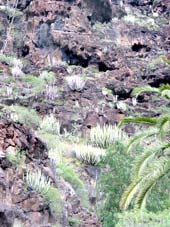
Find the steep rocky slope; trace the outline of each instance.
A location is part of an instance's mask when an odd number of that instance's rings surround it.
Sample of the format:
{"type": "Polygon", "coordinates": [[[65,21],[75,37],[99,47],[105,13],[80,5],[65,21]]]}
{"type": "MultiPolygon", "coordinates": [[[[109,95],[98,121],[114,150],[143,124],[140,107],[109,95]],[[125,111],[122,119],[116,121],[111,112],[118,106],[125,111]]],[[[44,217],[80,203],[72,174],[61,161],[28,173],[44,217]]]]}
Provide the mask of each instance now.
{"type": "MultiPolygon", "coordinates": [[[[109,89],[111,94],[118,95],[118,100],[123,100],[131,105],[130,95],[132,88],[138,85],[149,84],[157,87],[160,83],[169,81],[169,68],[161,61],[161,57],[168,55],[170,31],[169,20],[169,1],[127,1],[123,2],[115,1],[51,1],[36,1],[19,1],[17,8],[23,13],[14,19],[14,28],[9,36],[9,40],[5,50],[6,53],[17,53],[17,57],[23,57],[26,63],[24,67],[24,72],[37,75],[42,69],[51,70],[55,72],[57,80],[58,94],[54,104],[50,103],[43,104],[40,100],[32,100],[31,105],[42,113],[51,111],[55,106],[55,111],[58,118],[64,123],[66,127],[69,131],[74,123],[83,130],[94,126],[98,121],[112,123],[122,117],[122,111],[108,106],[114,101],[112,95],[103,95],[101,91],[105,88],[109,89]],[[69,75],[76,75],[83,76],[87,79],[85,89],[80,93],[70,91],[67,86],[64,78],[69,75]],[[79,109],[74,108],[78,102],[79,109]]],[[[3,11],[1,14],[1,33],[4,38],[11,21],[7,13],[3,11]]],[[[20,103],[19,99],[12,102],[20,103]]],[[[8,67],[2,66],[8,71],[8,67]]]]}
{"type": "MultiPolygon", "coordinates": [[[[32,131],[24,125],[12,121],[9,113],[4,110],[6,106],[19,105],[34,109],[42,116],[53,113],[61,123],[61,133],[72,132],[82,135],[86,135],[92,127],[98,123],[103,124],[114,124],[126,115],[145,114],[155,116],[155,107],[161,110],[170,104],[165,100],[159,101],[153,99],[147,94],[140,96],[136,103],[132,100],[131,92],[134,87],[148,84],[157,87],[162,83],[170,83],[170,69],[161,57],[169,59],[170,37],[170,0],[55,0],[28,0],[8,1],[10,7],[6,7],[7,1],[0,0],[0,32],[1,36],[0,45],[2,52],[8,56],[14,56],[23,60],[23,74],[28,75],[34,75],[34,78],[29,77],[29,81],[19,76],[13,77],[9,59],[0,56],[0,101],[3,118],[0,124],[0,157],[1,191],[6,199],[0,208],[0,226],[9,227],[14,224],[14,219],[17,218],[25,221],[25,226],[52,226],[55,218],[50,216],[49,207],[42,201],[42,197],[31,191],[25,192],[23,179],[24,171],[17,171],[15,167],[5,156],[6,150],[17,147],[26,154],[26,164],[28,169],[39,168],[52,180],[52,184],[58,186],[63,193],[63,211],[59,221],[62,226],[69,226],[68,215],[81,219],[81,226],[101,226],[94,211],[94,207],[90,211],[82,206],[75,194],[71,194],[69,186],[62,178],[56,177],[47,150],[47,146],[32,130],[37,130],[37,125],[31,125],[32,131]],[[56,94],[52,97],[48,95],[51,84],[40,80],[35,81],[40,86],[33,86],[33,83],[28,83],[31,79],[40,78],[40,74],[45,70],[54,74],[55,82],[51,85],[56,94]],[[68,86],[67,77],[75,75],[85,80],[85,87],[80,91],[76,91],[68,86]],[[17,8],[14,13],[10,9],[17,8]]],[[[94,180],[83,167],[77,166],[77,171],[82,173],[82,177],[86,183],[94,180]]],[[[129,134],[134,130],[129,129],[129,134]]]]}

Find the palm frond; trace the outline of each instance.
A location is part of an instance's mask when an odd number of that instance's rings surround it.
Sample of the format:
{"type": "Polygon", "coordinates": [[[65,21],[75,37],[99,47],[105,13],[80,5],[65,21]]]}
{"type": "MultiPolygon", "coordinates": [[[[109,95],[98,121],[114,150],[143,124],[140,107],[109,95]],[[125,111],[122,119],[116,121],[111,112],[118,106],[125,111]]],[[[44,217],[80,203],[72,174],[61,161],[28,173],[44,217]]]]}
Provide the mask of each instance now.
{"type": "Polygon", "coordinates": [[[153,183],[145,192],[143,196],[144,197],[138,197],[140,196],[137,197],[135,203],[135,207],[133,208],[138,209],[142,209],[140,210],[146,209],[146,205],[147,201],[148,198],[150,193],[151,193],[152,189],[155,185],[157,183],[153,183]]]}
{"type": "Polygon", "coordinates": [[[134,165],[132,171],[132,180],[136,180],[139,179],[146,174],[147,174],[147,168],[150,167],[155,160],[156,156],[157,158],[161,152],[166,149],[167,145],[163,144],[162,146],[156,146],[148,150],[147,150],[138,157],[137,158],[134,163],[134,165]]]}
{"type": "Polygon", "coordinates": [[[134,123],[139,124],[145,124],[156,125],[158,120],[157,118],[145,117],[125,117],[127,118],[123,118],[119,124],[119,127],[123,125],[122,124],[134,123]]]}
{"type": "Polygon", "coordinates": [[[140,189],[140,178],[139,180],[131,183],[123,194],[121,198],[119,206],[120,206],[120,209],[125,210],[128,208],[133,199],[139,191],[140,189]]]}
{"type": "Polygon", "coordinates": [[[142,140],[147,138],[147,139],[154,136],[154,135],[158,134],[159,130],[156,128],[151,128],[147,130],[144,130],[146,131],[140,133],[135,136],[130,140],[128,145],[127,148],[127,153],[129,153],[129,152],[135,145],[139,144],[142,140]]]}
{"type": "Polygon", "coordinates": [[[164,98],[170,99],[170,90],[165,90],[161,92],[161,96],[166,97],[164,98]]]}
{"type": "Polygon", "coordinates": [[[133,200],[134,202],[135,208],[140,208],[140,209],[145,207],[147,198],[148,198],[149,194],[156,183],[166,174],[170,171],[170,158],[168,157],[160,157],[162,158],[158,158],[151,164],[153,165],[146,166],[146,170],[141,172],[138,176],[138,177],[134,179],[127,189],[123,194],[120,203],[120,208],[126,210],[132,202],[133,200]]]}
{"type": "Polygon", "coordinates": [[[155,155],[154,151],[155,153],[155,150],[153,149],[149,149],[151,150],[148,150],[145,152],[138,158],[137,159],[134,164],[134,166],[132,170],[132,180],[140,179],[141,176],[151,161],[155,155]]]}
{"type": "Polygon", "coordinates": [[[134,88],[132,92],[132,96],[135,96],[137,98],[141,93],[146,92],[153,92],[160,93],[160,90],[157,88],[152,87],[148,85],[146,86],[134,88]]]}
{"type": "Polygon", "coordinates": [[[170,65],[170,59],[168,59],[164,57],[162,57],[162,60],[166,63],[170,65]]]}
{"type": "Polygon", "coordinates": [[[165,139],[165,136],[169,133],[170,129],[170,117],[168,116],[165,116],[161,117],[158,119],[157,126],[158,127],[161,139],[165,139]]]}
{"type": "Polygon", "coordinates": [[[170,159],[166,157],[161,157],[161,158],[156,160],[148,170],[148,174],[146,176],[146,174],[142,177],[140,183],[139,181],[140,187],[140,189],[135,199],[135,208],[139,208],[144,207],[145,201],[149,194],[147,193],[150,193],[151,189],[164,175],[170,171],[170,159]]]}

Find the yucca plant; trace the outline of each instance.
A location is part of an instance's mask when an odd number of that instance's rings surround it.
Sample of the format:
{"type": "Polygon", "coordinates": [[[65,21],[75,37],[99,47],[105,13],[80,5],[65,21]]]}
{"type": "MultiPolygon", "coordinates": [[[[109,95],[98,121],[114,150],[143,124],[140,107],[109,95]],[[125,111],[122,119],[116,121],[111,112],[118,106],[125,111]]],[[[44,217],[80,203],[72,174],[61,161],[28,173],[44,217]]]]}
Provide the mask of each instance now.
{"type": "MultiPolygon", "coordinates": [[[[146,207],[146,203],[149,195],[159,180],[170,173],[170,143],[169,139],[170,131],[170,117],[167,115],[163,115],[156,118],[139,117],[135,118],[127,118],[123,119],[120,125],[127,123],[146,124],[144,125],[150,126],[147,130],[145,127],[144,131],[139,133],[133,137],[130,141],[127,149],[128,151],[134,148],[134,144],[136,145],[142,142],[144,149],[144,153],[138,156],[134,164],[134,167],[132,173],[132,179],[131,183],[125,191],[120,202],[120,207],[123,209],[127,209],[131,204],[136,208],[144,209],[146,207]]],[[[170,87],[169,85],[162,86],[158,89],[160,94],[170,87]]],[[[140,88],[135,90],[136,94],[139,94],[139,90],[143,90],[140,88]]],[[[165,97],[169,98],[168,96],[165,97]]]]}
{"type": "Polygon", "coordinates": [[[114,144],[115,141],[118,140],[124,140],[124,142],[126,142],[128,141],[128,137],[120,128],[115,125],[114,126],[110,125],[108,125],[100,126],[99,123],[96,127],[92,128],[90,132],[89,141],[90,142],[87,142],[96,147],[103,148],[107,148],[114,144]]]}
{"type": "Polygon", "coordinates": [[[59,120],[58,122],[53,114],[48,115],[50,116],[45,116],[41,122],[40,125],[40,130],[42,130],[42,131],[56,135],[58,135],[59,137],[60,133],[60,125],[59,120]]]}
{"type": "Polygon", "coordinates": [[[68,76],[66,79],[67,83],[69,87],[72,91],[79,91],[79,92],[83,90],[84,87],[86,82],[81,77],[77,76],[68,76]]]}
{"type": "Polygon", "coordinates": [[[44,199],[44,200],[48,205],[52,214],[54,215],[59,214],[60,216],[61,210],[61,202],[60,195],[57,188],[56,188],[52,186],[49,178],[44,175],[40,169],[39,169],[34,172],[30,171],[27,171],[26,176],[26,184],[28,189],[33,190],[40,194],[44,199]]]}
{"type": "Polygon", "coordinates": [[[80,160],[82,162],[89,165],[96,165],[100,162],[101,158],[101,157],[105,155],[105,150],[100,148],[98,148],[88,145],[76,145],[78,146],[74,146],[76,158],[80,160]]]}
{"type": "Polygon", "coordinates": [[[26,184],[28,188],[37,192],[41,194],[41,195],[45,195],[49,189],[51,184],[49,178],[43,175],[42,171],[39,168],[38,170],[34,172],[28,171],[27,170],[26,177],[26,184]]]}

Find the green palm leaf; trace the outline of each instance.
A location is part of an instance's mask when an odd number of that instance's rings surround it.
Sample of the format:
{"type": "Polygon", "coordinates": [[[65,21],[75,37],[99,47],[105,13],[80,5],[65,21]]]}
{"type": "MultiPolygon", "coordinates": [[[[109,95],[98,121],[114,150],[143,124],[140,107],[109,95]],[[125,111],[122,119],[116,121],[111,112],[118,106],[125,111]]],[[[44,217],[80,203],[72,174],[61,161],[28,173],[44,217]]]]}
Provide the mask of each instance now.
{"type": "Polygon", "coordinates": [[[157,88],[152,87],[148,85],[146,86],[134,88],[132,92],[132,96],[135,96],[137,98],[141,93],[146,92],[153,92],[160,93],[160,90],[157,88]]]}
{"type": "Polygon", "coordinates": [[[168,116],[164,116],[162,117],[161,117],[158,119],[157,126],[158,127],[160,136],[162,140],[165,139],[166,135],[169,134],[170,130],[170,117],[168,116]]]}
{"type": "Polygon", "coordinates": [[[146,130],[143,132],[138,134],[131,139],[130,140],[127,147],[127,153],[129,153],[132,148],[140,143],[142,140],[147,139],[154,136],[154,135],[158,134],[159,130],[156,128],[153,128],[146,130]]]}
{"type": "Polygon", "coordinates": [[[140,189],[135,199],[135,208],[144,208],[145,201],[154,185],[166,174],[170,171],[170,158],[168,157],[161,157],[161,158],[155,161],[149,169],[148,167],[148,172],[147,176],[145,172],[145,174],[141,179],[140,183],[139,181],[140,187],[140,189]]]}
{"type": "Polygon", "coordinates": [[[145,117],[126,117],[124,118],[123,118],[119,124],[119,127],[123,125],[122,124],[134,123],[139,124],[145,124],[156,125],[158,120],[157,118],[145,117]]]}

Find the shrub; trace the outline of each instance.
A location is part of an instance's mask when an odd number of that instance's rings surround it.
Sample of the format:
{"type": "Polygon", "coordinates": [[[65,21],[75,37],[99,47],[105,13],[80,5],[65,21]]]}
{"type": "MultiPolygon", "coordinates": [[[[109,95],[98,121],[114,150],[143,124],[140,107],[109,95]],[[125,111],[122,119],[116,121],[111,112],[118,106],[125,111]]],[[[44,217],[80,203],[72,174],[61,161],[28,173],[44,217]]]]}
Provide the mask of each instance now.
{"type": "Polygon", "coordinates": [[[90,142],[88,142],[96,147],[105,148],[111,147],[110,146],[117,140],[121,140],[125,142],[129,141],[128,140],[128,136],[119,128],[115,125],[116,126],[108,125],[104,125],[103,127],[99,125],[97,125],[97,126],[91,129],[90,134],[90,142]]]}
{"type": "Polygon", "coordinates": [[[17,105],[13,106],[5,107],[5,110],[10,113],[12,120],[21,122],[22,123],[26,125],[31,128],[34,127],[38,127],[40,123],[40,118],[35,110],[24,107],[22,106],[17,105]]]}
{"type": "Polygon", "coordinates": [[[119,204],[121,196],[123,192],[125,187],[129,184],[130,180],[130,178],[131,163],[133,159],[130,155],[125,152],[126,145],[125,147],[121,142],[117,142],[114,146],[114,151],[113,149],[109,149],[103,159],[101,163],[101,174],[99,179],[97,183],[97,189],[98,199],[97,206],[98,210],[98,214],[101,220],[102,224],[103,227],[114,227],[117,222],[117,213],[120,212],[119,204]]]}
{"type": "Polygon", "coordinates": [[[55,84],[56,78],[54,73],[52,72],[45,71],[41,72],[41,73],[39,77],[41,79],[45,81],[46,81],[46,83],[50,85],[55,84]]]}
{"type": "Polygon", "coordinates": [[[49,190],[51,183],[50,185],[50,181],[49,178],[48,178],[42,174],[41,170],[38,169],[36,172],[33,172],[27,171],[26,178],[26,183],[28,188],[37,192],[42,195],[46,195],[44,194],[49,190]]]}
{"type": "Polygon", "coordinates": [[[41,130],[45,132],[50,133],[56,135],[58,135],[59,137],[60,133],[60,125],[59,121],[57,121],[53,114],[48,115],[50,116],[45,116],[40,124],[40,128],[39,126],[40,130],[41,130]]]}
{"type": "Polygon", "coordinates": [[[26,84],[27,82],[27,85],[31,87],[32,95],[36,95],[43,91],[43,88],[44,90],[46,84],[45,80],[39,77],[38,77],[31,75],[26,75],[22,77],[22,82],[23,80],[26,84]]]}
{"type": "Polygon", "coordinates": [[[52,85],[46,85],[46,86],[43,93],[44,93],[45,99],[52,101],[53,101],[59,96],[57,87],[52,85]]]}
{"type": "Polygon", "coordinates": [[[72,91],[82,91],[85,85],[85,82],[81,77],[77,76],[70,76],[66,78],[67,82],[67,83],[69,87],[72,91]]]}
{"type": "Polygon", "coordinates": [[[61,164],[57,166],[57,173],[61,176],[68,182],[70,183],[77,194],[80,197],[82,205],[87,206],[88,206],[88,198],[87,193],[85,187],[83,183],[72,167],[64,164],[61,164]]]}
{"type": "Polygon", "coordinates": [[[37,171],[33,172],[28,171],[26,175],[26,182],[27,188],[35,191],[41,195],[44,199],[46,203],[49,207],[52,214],[54,215],[60,213],[61,213],[61,200],[60,195],[57,189],[51,185],[51,183],[48,177],[44,176],[41,171],[41,170],[38,169],[37,171]]]}
{"type": "Polygon", "coordinates": [[[24,152],[19,150],[20,149],[13,149],[9,150],[9,148],[6,153],[6,157],[18,170],[21,169],[25,166],[25,158],[26,160],[25,154],[24,152]]]}
{"type": "Polygon", "coordinates": [[[116,227],[169,227],[170,221],[170,212],[169,210],[165,210],[163,211],[158,213],[154,213],[145,211],[145,212],[138,211],[134,211],[124,212],[121,214],[119,214],[119,220],[117,224],[116,223],[116,227]]]}
{"type": "Polygon", "coordinates": [[[70,226],[78,226],[76,227],[81,226],[81,221],[78,219],[73,217],[69,217],[68,220],[70,226]]]}
{"type": "Polygon", "coordinates": [[[93,147],[89,145],[78,145],[74,146],[74,147],[76,158],[83,162],[83,163],[91,165],[95,165],[99,164],[100,161],[102,156],[105,154],[105,150],[100,148],[93,147]]]}

